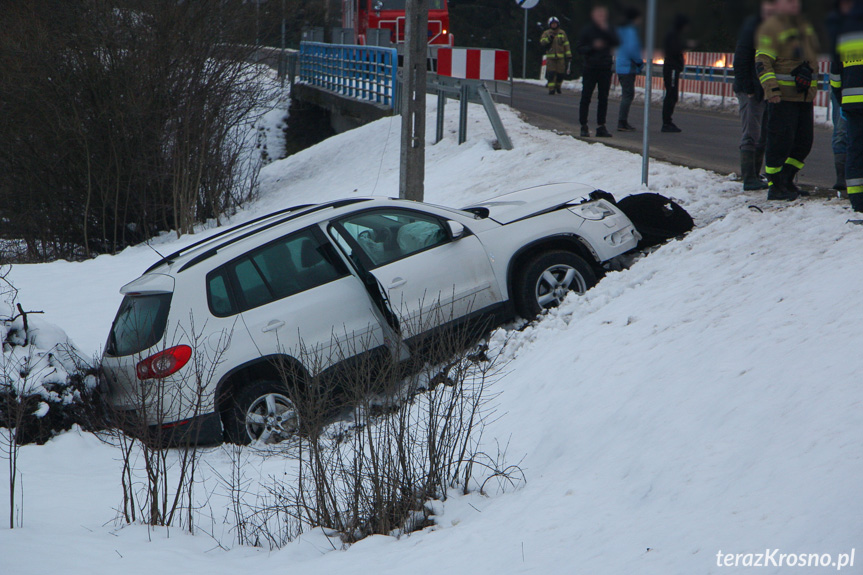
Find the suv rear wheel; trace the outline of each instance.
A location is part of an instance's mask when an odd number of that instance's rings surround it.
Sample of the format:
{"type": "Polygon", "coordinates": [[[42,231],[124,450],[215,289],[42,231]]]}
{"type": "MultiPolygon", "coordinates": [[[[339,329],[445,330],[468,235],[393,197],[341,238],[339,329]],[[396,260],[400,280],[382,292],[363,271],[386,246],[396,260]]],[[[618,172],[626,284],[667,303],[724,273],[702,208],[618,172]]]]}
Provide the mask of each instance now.
{"type": "Polygon", "coordinates": [[[525,262],[515,279],[513,294],[517,311],[523,318],[532,319],[543,311],[560,305],[570,291],[582,294],[597,283],[596,275],[589,265],[580,257],[568,251],[557,250],[538,253],[525,262]]]}
{"type": "Polygon", "coordinates": [[[299,414],[294,404],[289,398],[283,385],[275,381],[260,380],[243,386],[234,393],[232,404],[225,417],[225,431],[227,440],[242,445],[253,443],[274,444],[289,438],[297,433],[299,428],[299,414]]]}

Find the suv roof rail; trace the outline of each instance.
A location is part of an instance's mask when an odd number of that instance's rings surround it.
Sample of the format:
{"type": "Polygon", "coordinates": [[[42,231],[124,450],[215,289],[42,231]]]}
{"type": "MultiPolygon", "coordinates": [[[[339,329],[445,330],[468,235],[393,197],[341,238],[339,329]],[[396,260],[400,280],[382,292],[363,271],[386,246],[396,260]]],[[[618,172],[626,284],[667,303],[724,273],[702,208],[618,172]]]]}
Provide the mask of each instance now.
{"type": "Polygon", "coordinates": [[[176,251],[164,257],[146,269],[144,273],[148,273],[164,264],[172,264],[174,259],[187,252],[206,243],[241,229],[255,224],[272,217],[306,208],[315,206],[317,204],[301,204],[269,213],[246,222],[231,227],[206,238],[202,239],[176,251]]]}
{"type": "MultiPolygon", "coordinates": [[[[262,226],[245,233],[229,239],[222,243],[202,253],[185,263],[178,271],[178,273],[183,271],[217,254],[219,250],[244,239],[302,216],[326,209],[331,208],[336,209],[345,206],[361,202],[368,201],[372,198],[354,198],[335,201],[323,204],[313,204],[309,209],[296,213],[292,213],[285,217],[268,223],[262,226]]],[[[274,214],[285,213],[282,211],[274,214]]]]}

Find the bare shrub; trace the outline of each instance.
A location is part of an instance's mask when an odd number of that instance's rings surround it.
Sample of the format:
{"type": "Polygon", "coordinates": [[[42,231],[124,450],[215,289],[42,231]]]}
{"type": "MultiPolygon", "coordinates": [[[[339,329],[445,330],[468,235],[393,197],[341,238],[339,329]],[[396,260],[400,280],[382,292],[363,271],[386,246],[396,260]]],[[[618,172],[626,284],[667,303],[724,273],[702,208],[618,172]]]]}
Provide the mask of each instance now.
{"type": "Polygon", "coordinates": [[[29,317],[40,312],[28,311],[17,301],[18,292],[8,279],[9,267],[0,266],[0,455],[7,460],[9,468],[10,528],[23,523],[23,513],[19,504],[22,496],[19,481],[19,452],[21,445],[34,442],[44,443],[57,433],[68,429],[77,424],[91,429],[97,426],[99,413],[95,396],[96,380],[93,366],[82,358],[68,340],[64,341],[60,330],[29,317]]]}
{"type": "Polygon", "coordinates": [[[255,48],[242,46],[251,25],[248,6],[235,1],[111,0],[7,2],[0,12],[0,115],[5,120],[0,123],[0,221],[10,254],[20,260],[76,259],[116,251],[167,230],[189,233],[195,223],[218,217],[248,199],[260,165],[246,153],[249,116],[271,98],[259,76],[264,69],[247,64],[255,48]]]}
{"type": "MultiPolygon", "coordinates": [[[[201,428],[197,417],[204,414],[204,406],[213,404],[210,384],[230,342],[230,334],[225,333],[215,342],[195,327],[194,318],[190,316],[189,329],[176,328],[161,351],[185,344],[191,348],[190,369],[166,377],[136,381],[127,386],[125,401],[117,401],[123,392],[114,389],[115,403],[112,410],[113,428],[109,433],[109,440],[119,449],[122,463],[120,474],[122,493],[121,519],[127,523],[142,522],[151,526],[170,526],[178,524],[191,533],[195,532],[195,506],[194,489],[197,482],[201,450],[199,444],[201,428]],[[173,425],[178,413],[182,413],[187,426],[173,425]]],[[[138,356],[136,363],[146,358],[138,356]]]]}
{"type": "MultiPolygon", "coordinates": [[[[344,338],[333,338],[330,347],[301,350],[304,365],[321,365],[325,354],[338,347],[342,359],[355,358],[342,370],[310,376],[301,375],[291,366],[282,366],[282,380],[299,416],[299,432],[294,439],[274,447],[256,446],[296,461],[295,476],[271,477],[263,495],[257,493],[250,502],[244,489],[231,489],[238,543],[279,547],[306,530],[319,528],[348,544],[373,534],[400,535],[432,524],[433,500],[445,500],[453,488],[462,493],[484,490],[491,480],[502,490],[525,480],[519,466],[505,463],[505,448],[492,457],[483,451],[482,435],[486,424],[496,416],[492,387],[505,368],[499,356],[487,357],[485,345],[477,344],[477,335],[485,330],[475,325],[442,329],[420,341],[405,336],[413,352],[411,360],[360,354],[344,348],[344,338]]],[[[440,307],[427,316],[411,319],[416,334],[427,334],[430,326],[443,324],[440,307]]],[[[367,341],[357,351],[369,350],[367,341]]],[[[243,450],[236,450],[232,456],[240,457],[243,450]]],[[[410,332],[402,325],[403,336],[410,332]]]]}
{"type": "MultiPolygon", "coordinates": [[[[20,427],[24,417],[24,407],[16,394],[4,393],[2,396],[3,404],[0,408],[4,421],[4,426],[0,428],[0,454],[7,460],[9,479],[8,487],[9,501],[9,528],[23,527],[23,510],[17,506],[17,495],[20,488],[18,481],[19,474],[18,463],[20,448],[20,443],[17,438],[16,433],[20,427]]],[[[0,377],[5,379],[9,367],[4,359],[0,359],[0,377]]]]}
{"type": "MultiPolygon", "coordinates": [[[[279,477],[269,477],[265,484],[261,484],[246,475],[245,469],[251,456],[259,454],[251,452],[248,446],[227,443],[223,448],[231,462],[230,475],[226,477],[222,472],[210,467],[226,492],[229,508],[224,522],[231,526],[236,544],[274,549],[282,547],[302,533],[301,510],[296,507],[296,501],[291,497],[294,491],[287,488],[293,478],[279,477]]],[[[274,453],[285,453],[284,447],[274,453]]]]}

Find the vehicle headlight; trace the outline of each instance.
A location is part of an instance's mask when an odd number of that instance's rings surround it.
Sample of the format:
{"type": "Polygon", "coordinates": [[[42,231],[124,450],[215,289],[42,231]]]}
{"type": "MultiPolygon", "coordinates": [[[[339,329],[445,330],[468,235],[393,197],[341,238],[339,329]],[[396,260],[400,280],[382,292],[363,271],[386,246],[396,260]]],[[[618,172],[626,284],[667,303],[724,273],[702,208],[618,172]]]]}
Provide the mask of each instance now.
{"type": "Polygon", "coordinates": [[[568,208],[571,212],[585,219],[596,221],[602,220],[610,216],[614,216],[616,212],[613,207],[604,200],[596,201],[575,205],[568,208]]]}

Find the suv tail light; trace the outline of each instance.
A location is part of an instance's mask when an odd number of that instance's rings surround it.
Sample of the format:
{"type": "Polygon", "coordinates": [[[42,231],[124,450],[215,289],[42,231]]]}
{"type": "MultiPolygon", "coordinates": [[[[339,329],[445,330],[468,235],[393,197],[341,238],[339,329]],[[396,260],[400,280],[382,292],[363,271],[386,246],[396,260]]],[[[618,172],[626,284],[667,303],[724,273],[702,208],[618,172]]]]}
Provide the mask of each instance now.
{"type": "Polygon", "coordinates": [[[191,347],[187,345],[180,345],[162,351],[139,362],[136,367],[137,377],[141,380],[164,378],[178,371],[188,362],[191,357],[192,351],[191,347]]]}

